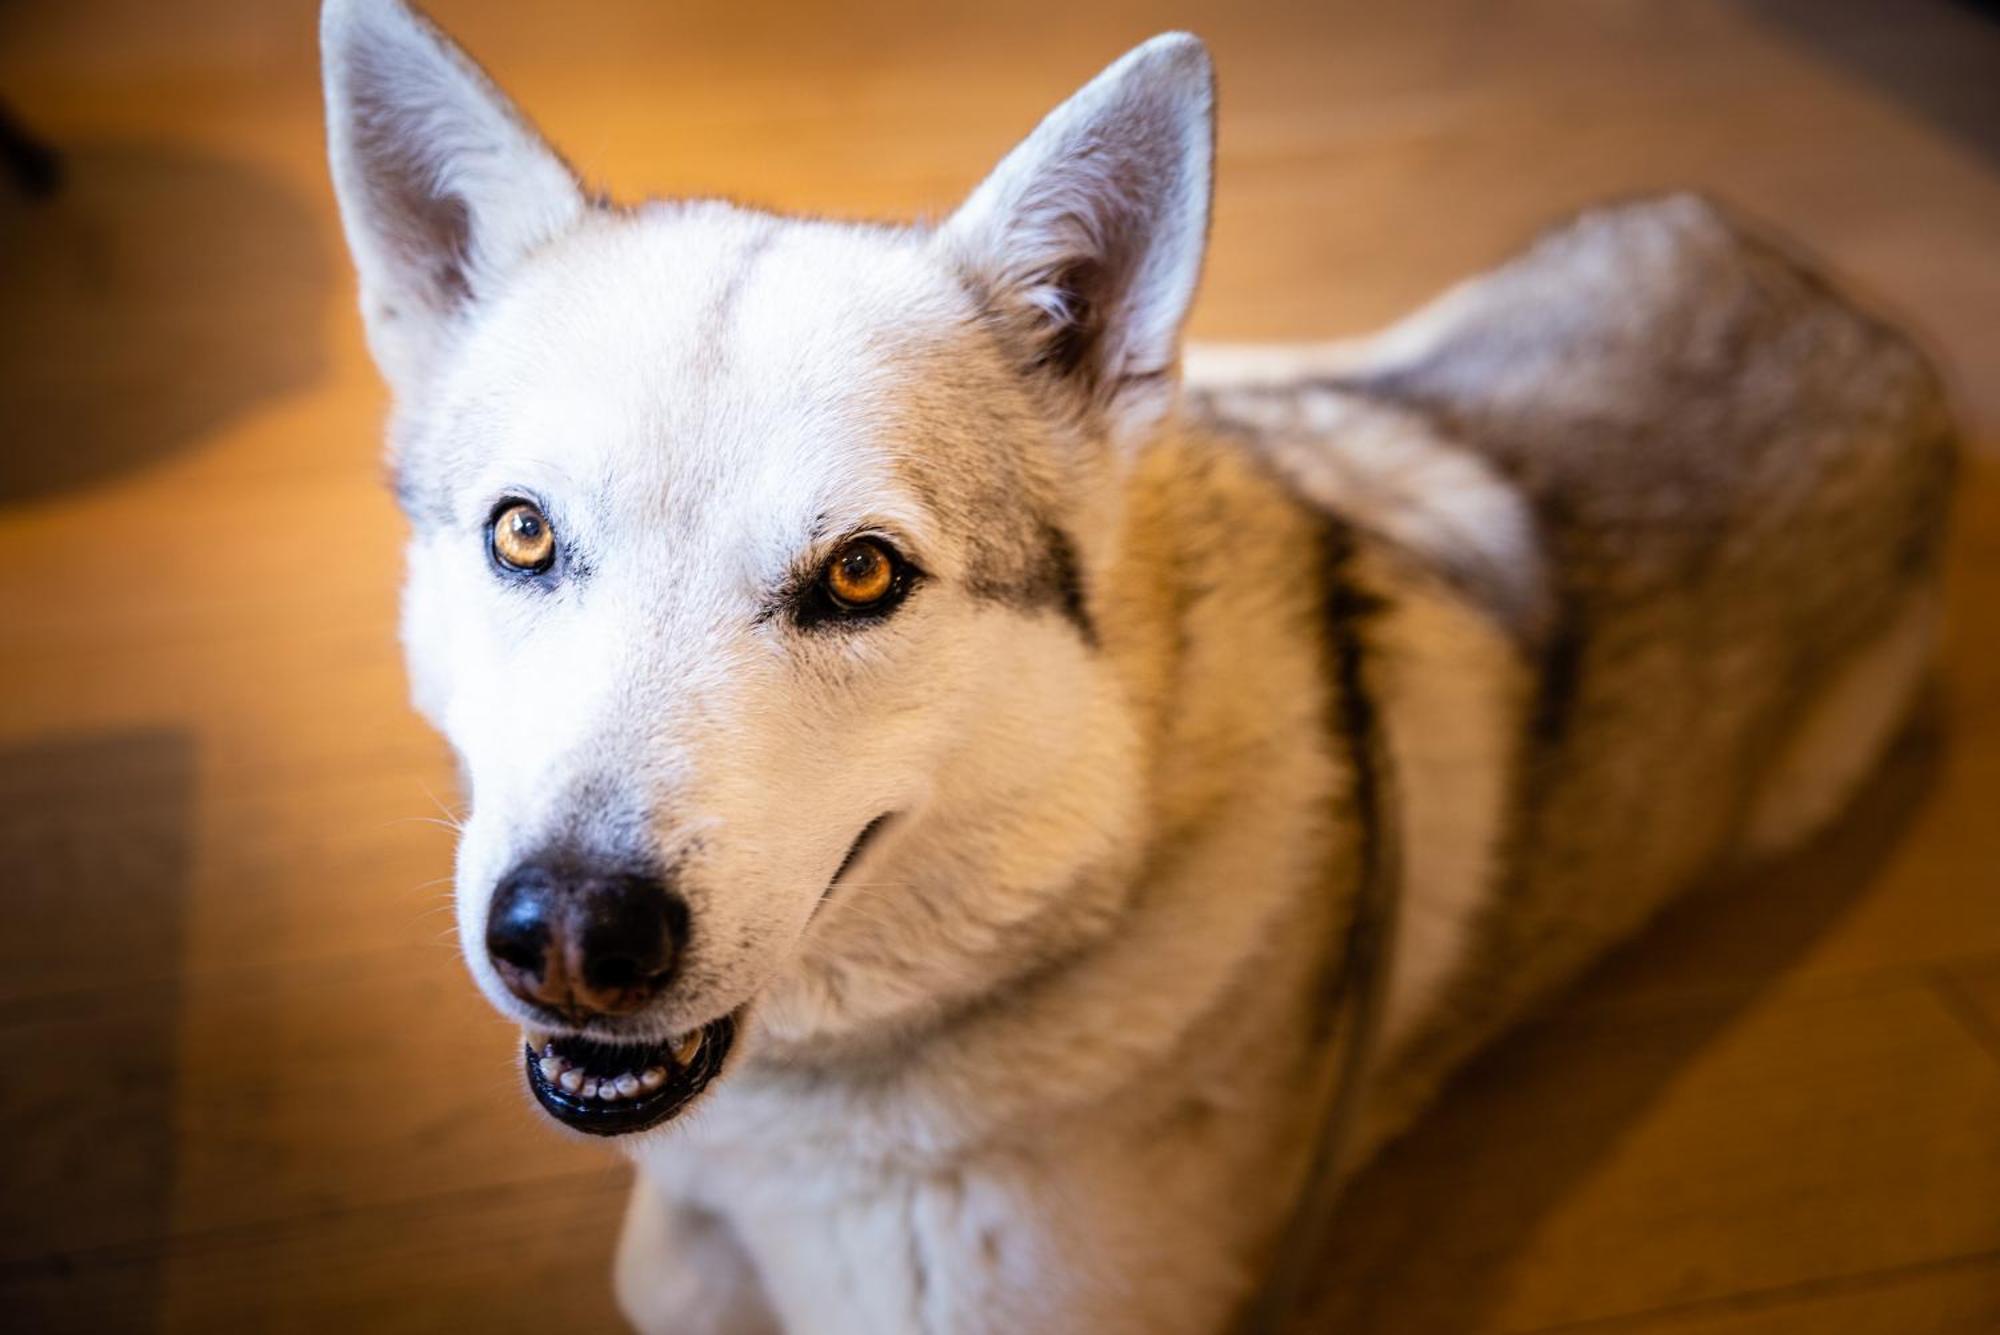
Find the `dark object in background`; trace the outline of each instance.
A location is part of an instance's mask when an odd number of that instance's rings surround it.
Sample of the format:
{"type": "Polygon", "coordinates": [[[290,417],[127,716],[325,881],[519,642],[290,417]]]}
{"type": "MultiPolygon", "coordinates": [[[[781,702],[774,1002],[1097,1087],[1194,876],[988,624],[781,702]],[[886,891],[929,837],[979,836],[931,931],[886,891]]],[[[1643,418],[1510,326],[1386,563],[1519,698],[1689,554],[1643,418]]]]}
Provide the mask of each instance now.
{"type": "Polygon", "coordinates": [[[62,159],[55,149],[35,138],[24,129],[4,102],[0,102],[0,155],[4,155],[8,176],[22,194],[30,198],[45,198],[55,193],[62,183],[62,159]]]}

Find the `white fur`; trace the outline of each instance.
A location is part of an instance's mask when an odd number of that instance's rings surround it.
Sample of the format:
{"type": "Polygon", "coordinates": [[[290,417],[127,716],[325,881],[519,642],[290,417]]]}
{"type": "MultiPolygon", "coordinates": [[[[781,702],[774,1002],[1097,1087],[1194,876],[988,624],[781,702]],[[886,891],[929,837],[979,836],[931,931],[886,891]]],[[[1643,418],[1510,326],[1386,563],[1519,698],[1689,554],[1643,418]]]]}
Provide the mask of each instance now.
{"type": "Polygon", "coordinates": [[[740,1335],[776,1335],[781,1330],[759,1292],[760,1284],[749,1259],[718,1217],[695,1213],[663,1198],[643,1172],[636,1177],[620,1236],[614,1270],[614,1285],[622,1310],[635,1327],[643,1331],[714,1331],[740,1335]]]}

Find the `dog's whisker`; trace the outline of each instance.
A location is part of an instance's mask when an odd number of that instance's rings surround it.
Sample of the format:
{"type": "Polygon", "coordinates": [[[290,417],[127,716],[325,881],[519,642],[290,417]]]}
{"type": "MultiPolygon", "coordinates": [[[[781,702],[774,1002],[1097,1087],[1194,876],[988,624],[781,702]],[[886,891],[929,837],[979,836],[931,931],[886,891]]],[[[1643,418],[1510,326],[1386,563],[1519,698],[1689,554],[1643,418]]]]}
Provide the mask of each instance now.
{"type": "Polygon", "coordinates": [[[446,829],[457,835],[464,834],[464,826],[456,822],[428,816],[409,816],[394,818],[384,823],[383,828],[412,824],[423,824],[446,829]]]}
{"type": "Polygon", "coordinates": [[[465,821],[463,816],[439,798],[427,784],[420,781],[418,785],[439,810],[450,827],[460,832],[464,831],[465,821]]]}

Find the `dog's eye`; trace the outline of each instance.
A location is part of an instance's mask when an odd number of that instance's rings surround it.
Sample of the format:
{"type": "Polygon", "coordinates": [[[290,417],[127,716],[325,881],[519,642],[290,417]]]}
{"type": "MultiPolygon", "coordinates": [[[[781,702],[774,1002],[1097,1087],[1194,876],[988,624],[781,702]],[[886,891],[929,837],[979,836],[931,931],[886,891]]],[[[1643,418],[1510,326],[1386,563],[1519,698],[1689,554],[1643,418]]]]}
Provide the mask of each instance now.
{"type": "Polygon", "coordinates": [[[490,527],[490,547],[496,561],[506,568],[529,573],[541,573],[553,564],[556,548],[553,528],[541,510],[531,502],[516,500],[505,503],[496,513],[490,527]]]}
{"type": "Polygon", "coordinates": [[[826,565],[821,576],[822,587],[835,606],[845,611],[861,611],[881,605],[896,591],[899,581],[897,563],[891,552],[880,542],[867,538],[858,538],[845,543],[826,565]]]}

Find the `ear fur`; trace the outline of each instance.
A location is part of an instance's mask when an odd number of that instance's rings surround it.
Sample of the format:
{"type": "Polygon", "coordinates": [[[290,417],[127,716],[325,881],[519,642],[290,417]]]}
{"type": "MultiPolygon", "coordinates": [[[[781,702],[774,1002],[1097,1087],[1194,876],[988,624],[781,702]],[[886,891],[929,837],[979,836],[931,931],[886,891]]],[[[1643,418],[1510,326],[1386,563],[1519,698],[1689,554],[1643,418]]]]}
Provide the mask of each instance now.
{"type": "Polygon", "coordinates": [[[364,320],[373,354],[398,396],[419,392],[460,320],[531,251],[568,229],[585,209],[585,198],[573,173],[469,56],[402,0],[327,0],[320,15],[329,154],[344,229],[359,273],[364,320]]]}
{"type": "Polygon", "coordinates": [[[1207,49],[1189,33],[1169,33],[1152,39],[1125,55],[1049,115],[979,186],[938,234],[954,261],[984,301],[1000,335],[1022,367],[1084,413],[1103,412],[1119,427],[1143,426],[1164,409],[1172,393],[1182,326],[1196,287],[1206,241],[1212,184],[1213,80],[1207,49]]]}

